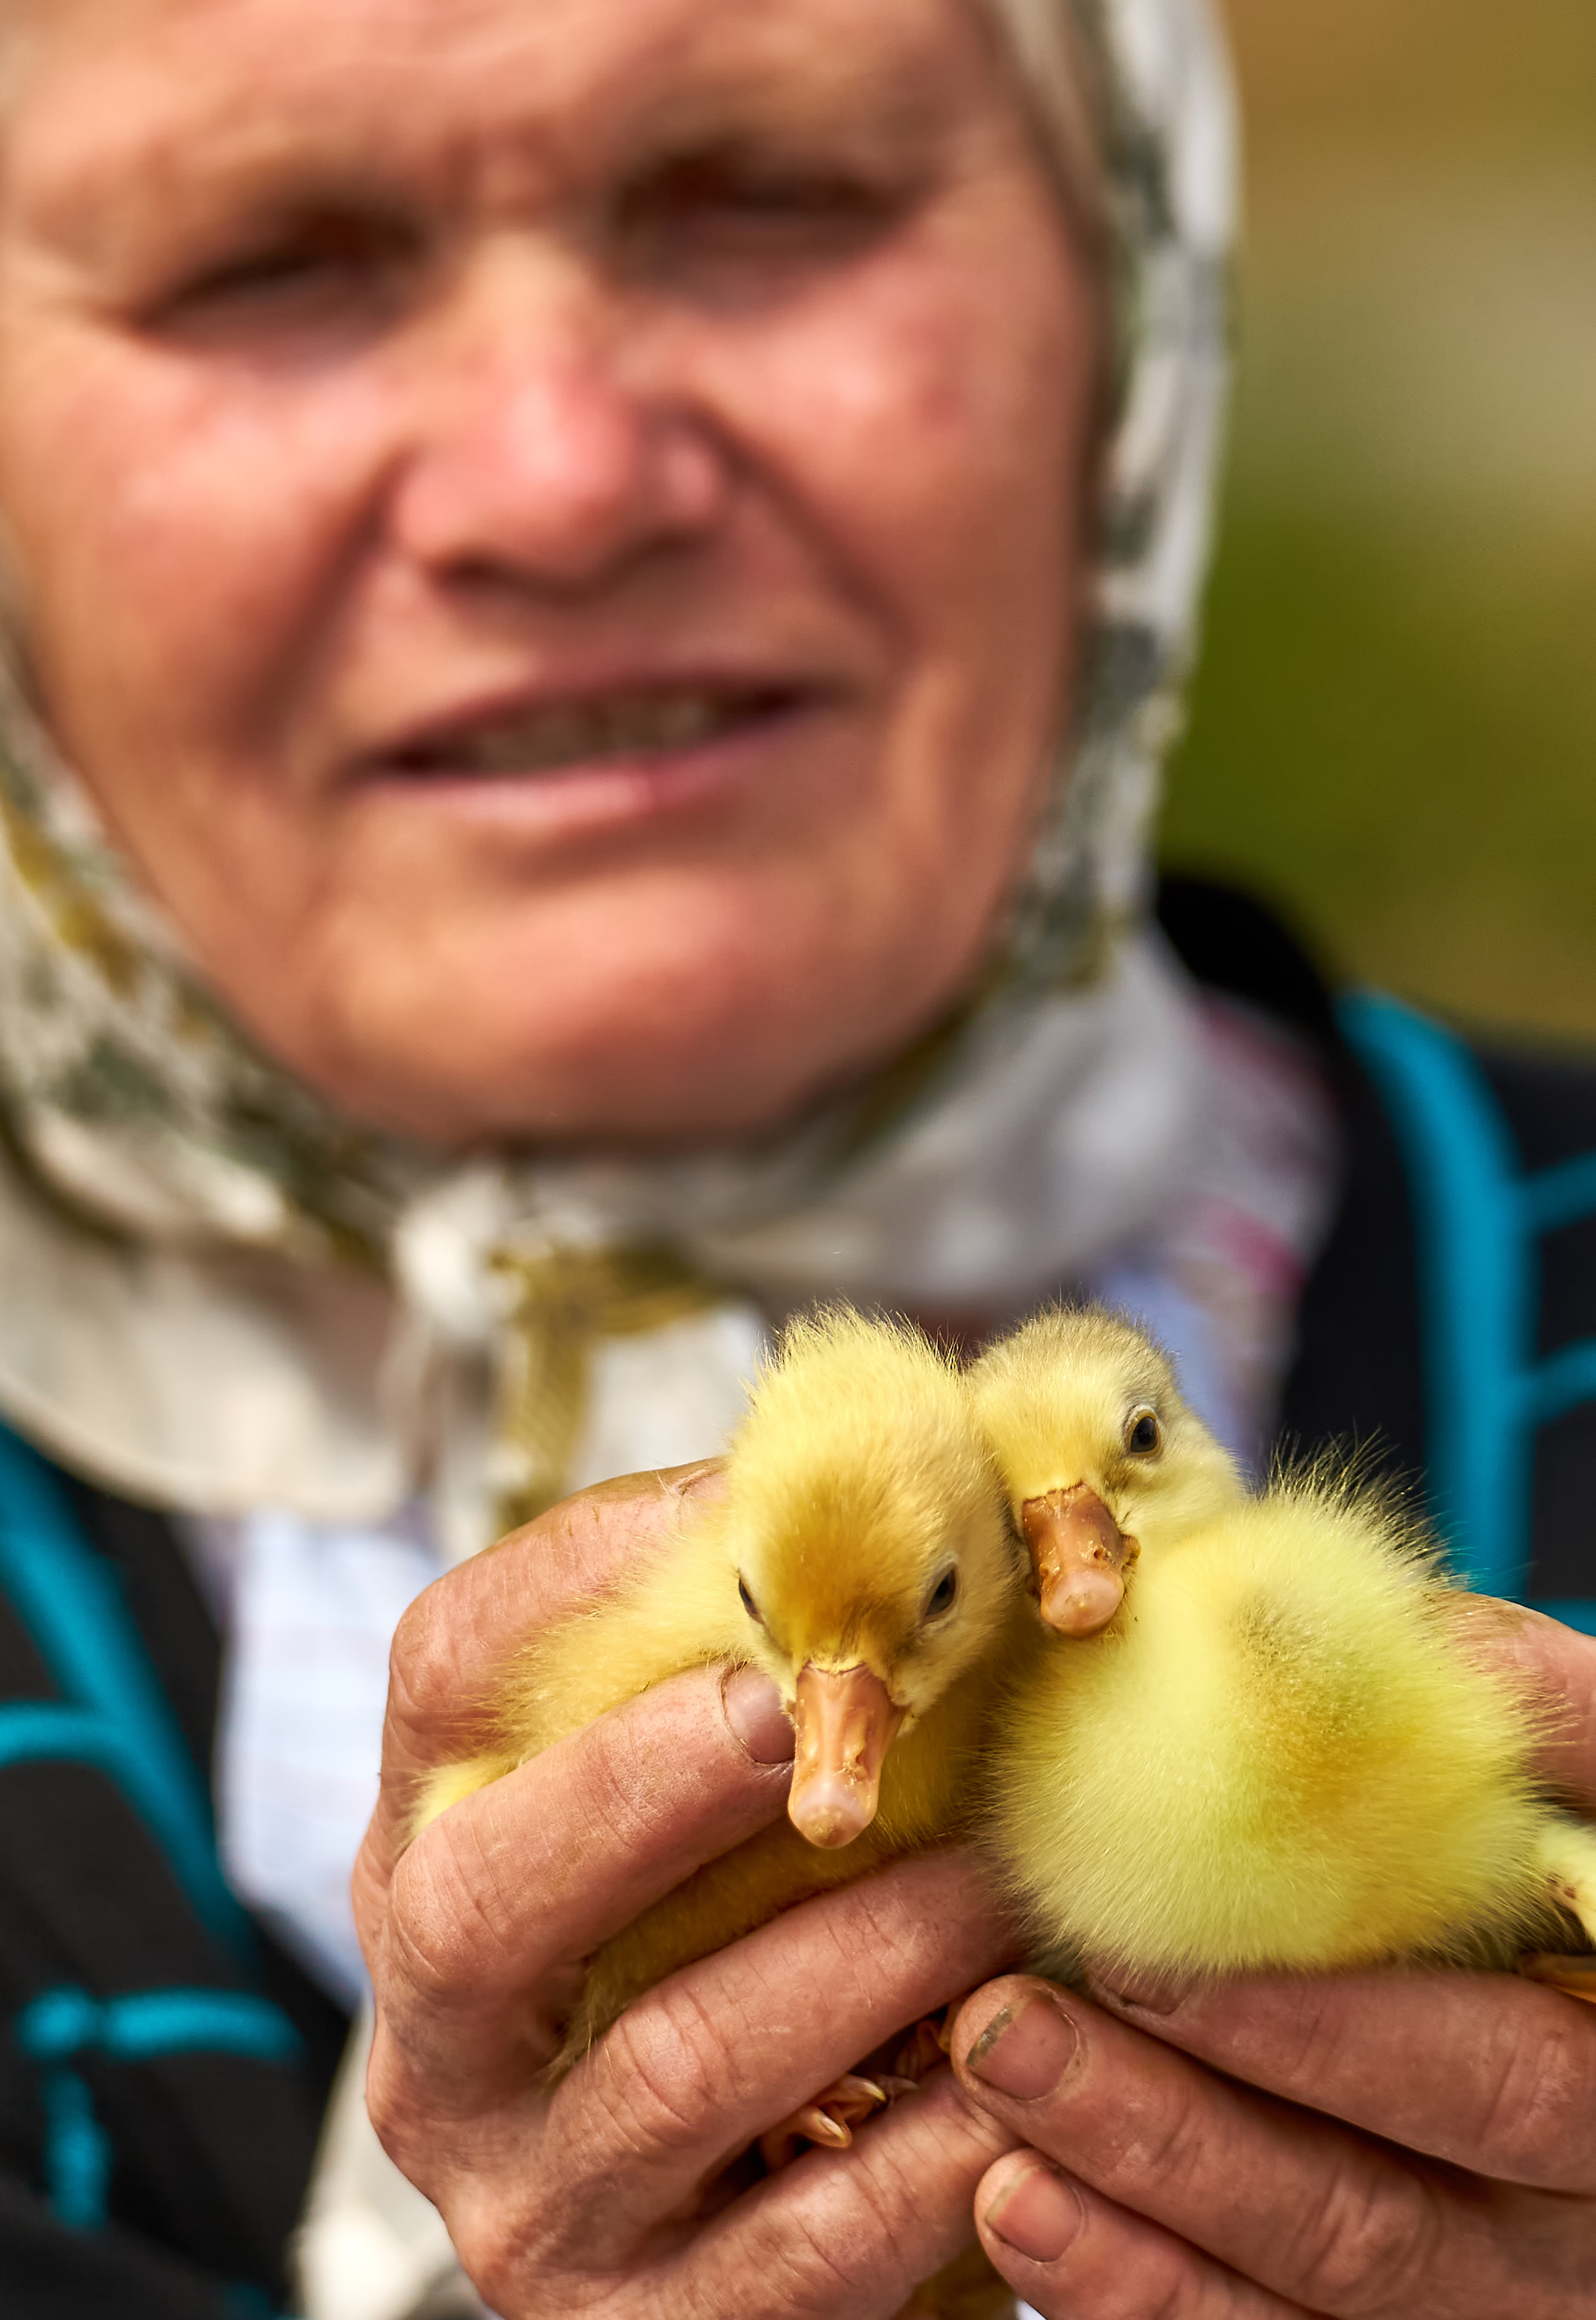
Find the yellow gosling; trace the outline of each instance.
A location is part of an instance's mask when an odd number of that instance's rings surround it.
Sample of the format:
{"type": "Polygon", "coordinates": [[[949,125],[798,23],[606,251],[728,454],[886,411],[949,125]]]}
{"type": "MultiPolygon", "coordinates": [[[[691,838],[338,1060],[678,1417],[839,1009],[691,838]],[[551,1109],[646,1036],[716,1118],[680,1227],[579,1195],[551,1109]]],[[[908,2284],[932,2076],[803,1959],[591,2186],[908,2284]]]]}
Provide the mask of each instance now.
{"type": "Polygon", "coordinates": [[[1537,1718],[1510,1683],[1471,1654],[1458,1593],[1442,1578],[1426,1535],[1397,1503],[1326,1469],[1285,1474],[1255,1496],[1179,1395],[1167,1361],[1140,1331],[1102,1311],[1045,1314],[993,1349],[971,1373],[972,1395],[1034,1564],[1034,1588],[1053,1641],[1016,1690],[994,1753],[992,1842],[1033,1929],[1038,1963],[1067,1974],[1084,1962],[1156,1977],[1267,1968],[1323,1969],[1406,1957],[1505,1965],[1526,1942],[1569,1935],[1568,1915],[1596,1939],[1596,1835],[1540,1794],[1531,1771],[1537,1718]]]}
{"type": "MultiPolygon", "coordinates": [[[[460,1799],[667,1677],[710,1663],[760,1667],[773,1678],[797,1734],[789,1818],[705,1867],[598,1953],[555,2071],[561,2074],[634,1997],[683,1964],[743,1935],[785,1908],[959,1829],[1003,1669],[1037,1635],[1023,1593],[1023,1557],[1010,1534],[988,1456],[957,1368],[916,1330],[836,1310],[789,1326],[728,1455],[724,1498],[689,1509],[669,1545],[628,1584],[514,1653],[486,1717],[492,1742],[479,1757],[434,1772],[418,1805],[415,1831],[460,1799]]],[[[848,2141],[847,2097],[837,2098],[834,2117],[808,2106],[797,2131],[839,2145],[848,2141]]]]}

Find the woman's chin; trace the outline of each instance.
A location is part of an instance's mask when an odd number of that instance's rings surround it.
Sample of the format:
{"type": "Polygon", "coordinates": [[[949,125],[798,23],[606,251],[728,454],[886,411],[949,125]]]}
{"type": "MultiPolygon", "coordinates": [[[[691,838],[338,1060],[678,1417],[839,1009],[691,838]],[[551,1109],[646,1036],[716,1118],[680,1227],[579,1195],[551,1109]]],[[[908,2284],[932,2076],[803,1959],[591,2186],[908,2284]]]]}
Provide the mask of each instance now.
{"type": "Polygon", "coordinates": [[[596,1028],[505,1010],[497,1008],[438,1007],[423,1018],[358,1009],[359,1036],[342,1025],[251,1026],[273,1053],[342,1112],[373,1128],[449,1151],[503,1143],[568,1149],[687,1150],[752,1145],[775,1132],[828,1092],[858,1079],[877,1057],[902,1043],[894,1022],[861,1047],[839,1036],[835,1014],[823,1004],[802,1020],[727,1022],[721,1010],[699,1021],[685,1014],[650,1038],[619,1010],[596,1028]]]}
{"type": "Polygon", "coordinates": [[[1002,896],[1001,864],[963,848],[957,878],[914,876],[912,833],[884,829],[860,863],[824,816],[809,816],[807,853],[722,831],[722,844],[641,845],[627,858],[603,844],[554,868],[533,840],[525,854],[442,817],[430,847],[402,805],[380,832],[374,811],[365,847],[343,846],[312,911],[287,922],[209,918],[192,947],[214,984],[264,1049],[356,1119],[450,1148],[490,1140],[714,1146],[766,1137],[827,1092],[857,1082],[937,1018],[977,960],[1002,896]]]}
{"type": "Polygon", "coordinates": [[[524,1065],[506,1070],[491,1089],[462,1082],[458,1074],[430,1074],[410,1058],[407,1073],[375,1070],[365,1075],[301,1074],[341,1111],[372,1128],[445,1152],[467,1153],[484,1146],[536,1146],[546,1151],[657,1154],[751,1147],[776,1133],[819,1098],[826,1084],[771,1086],[750,1095],[747,1086],[685,1074],[676,1085],[662,1086],[646,1061],[605,1075],[586,1057],[581,1075],[524,1065]]]}

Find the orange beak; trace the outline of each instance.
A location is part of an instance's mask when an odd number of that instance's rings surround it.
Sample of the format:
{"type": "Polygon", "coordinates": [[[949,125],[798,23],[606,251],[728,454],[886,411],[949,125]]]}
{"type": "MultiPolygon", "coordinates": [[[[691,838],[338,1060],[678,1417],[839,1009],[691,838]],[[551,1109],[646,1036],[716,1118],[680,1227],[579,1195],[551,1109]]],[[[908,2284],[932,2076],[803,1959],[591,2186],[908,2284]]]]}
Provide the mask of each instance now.
{"type": "Polygon", "coordinates": [[[1026,1500],[1020,1509],[1024,1537],[1031,1556],[1043,1622],[1059,1634],[1075,1638],[1093,1636],[1108,1626],[1123,1600],[1125,1576],[1140,1552],[1137,1542],[1121,1534],[1102,1499],[1084,1483],[1026,1500]]]}
{"type": "Polygon", "coordinates": [[[862,1663],[839,1672],[821,1670],[808,1663],[798,1675],[793,1718],[796,1734],[795,1761],[788,1808],[792,1823],[812,1845],[830,1849],[848,1845],[870,1825],[876,1812],[882,1766],[904,1712],[892,1702],[880,1678],[862,1663]]]}

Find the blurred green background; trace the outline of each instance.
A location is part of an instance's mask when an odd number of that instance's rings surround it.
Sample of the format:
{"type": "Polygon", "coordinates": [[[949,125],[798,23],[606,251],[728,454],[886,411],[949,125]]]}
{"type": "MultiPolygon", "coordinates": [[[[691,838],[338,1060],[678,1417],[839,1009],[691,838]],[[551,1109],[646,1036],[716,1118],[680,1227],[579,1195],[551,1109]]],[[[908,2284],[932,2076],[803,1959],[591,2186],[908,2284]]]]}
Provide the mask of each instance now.
{"type": "Polygon", "coordinates": [[[1164,847],[1170,864],[1225,871],[1283,899],[1336,965],[1471,1020],[1596,1037],[1596,0],[1226,0],[1242,87],[1247,143],[1247,230],[1240,275],[1239,367],[1229,476],[1192,724],[1174,769],[1164,847]]]}

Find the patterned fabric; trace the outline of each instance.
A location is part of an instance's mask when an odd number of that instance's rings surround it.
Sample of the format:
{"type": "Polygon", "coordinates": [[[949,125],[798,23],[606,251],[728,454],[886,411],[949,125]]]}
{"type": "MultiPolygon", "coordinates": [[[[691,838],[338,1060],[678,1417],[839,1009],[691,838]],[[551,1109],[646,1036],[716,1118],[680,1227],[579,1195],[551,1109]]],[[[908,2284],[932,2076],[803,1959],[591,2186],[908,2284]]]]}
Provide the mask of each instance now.
{"type": "Polygon", "coordinates": [[[714,1308],[723,1300],[712,1283],[667,1248],[599,1246],[590,1249],[558,1248],[532,1257],[507,1249],[494,1260],[513,1298],[506,1316],[506,1350],[499,1370],[493,1481],[495,1486],[494,1527],[501,1534],[528,1522],[558,1500],[571,1474],[591,1397],[594,1341],[652,1335],[714,1308]]]}
{"type": "Polygon", "coordinates": [[[1217,1436],[1255,1474],[1267,1470],[1277,1420],[1280,1383],[1295,1343],[1300,1297],[1332,1213],[1339,1173],[1340,1125],[1324,1061],[1304,1040],[1250,1007],[1205,993],[1199,1025],[1211,1093],[1184,1193],[1153,1245],[1096,1271],[1085,1284],[1103,1301],[1143,1320],[1171,1353],[1186,1397],[1217,1436]]]}
{"type": "MultiPolygon", "coordinates": [[[[0,1405],[59,1454],[105,1481],[201,1512],[234,1512],[279,1490],[323,1519],[381,1516],[413,1495],[426,1445],[440,1445],[446,1527],[459,1552],[492,1529],[484,1488],[496,1408],[525,1410],[513,1373],[580,1380],[585,1334],[648,1325],[613,1296],[538,1310],[526,1284],[601,1250],[634,1274],[642,1251],[789,1304],[836,1287],[905,1302],[936,1294],[937,1250],[902,1260],[900,1176],[924,1227],[980,1254],[986,1278],[1020,1303],[1156,1219],[1174,1184],[1194,1090],[1180,1059],[1185,998],[1165,959],[1139,938],[1158,771],[1192,648],[1225,374],[1224,284],[1233,204],[1230,94],[1202,0],[992,0],[1013,33],[1065,175],[1080,174],[1080,120],[1059,115],[1059,89],[1094,91],[1120,349],[1098,600],[1084,705],[1059,757],[1053,807],[985,970],[955,1015],[889,1070],[755,1155],[594,1168],[510,1150],[469,1169],[358,1126],[258,1051],[214,1001],[110,842],[14,681],[0,700],[0,1104],[14,1166],[0,1187],[0,1405]],[[1014,1185],[1014,1137],[1035,1139],[1035,1109],[1008,1102],[1001,1132],[972,1140],[960,1120],[1022,1077],[1059,1122],[1093,1116],[1055,1186],[1014,1185]]],[[[522,1451],[521,1503],[559,1487],[553,1433],[522,1451]]]]}

